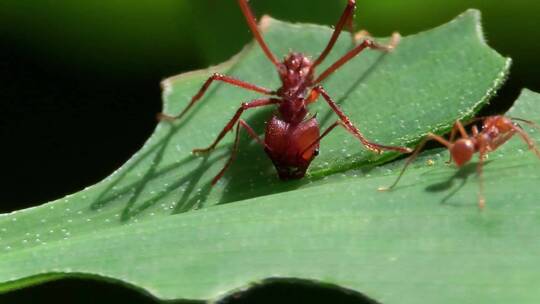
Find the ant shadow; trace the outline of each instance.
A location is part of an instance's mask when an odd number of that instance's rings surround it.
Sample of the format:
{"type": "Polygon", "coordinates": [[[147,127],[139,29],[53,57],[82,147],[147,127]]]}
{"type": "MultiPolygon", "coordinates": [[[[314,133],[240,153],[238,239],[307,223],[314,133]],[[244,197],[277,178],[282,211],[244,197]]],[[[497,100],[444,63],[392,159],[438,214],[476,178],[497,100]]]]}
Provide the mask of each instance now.
{"type": "MultiPolygon", "coordinates": [[[[440,204],[444,205],[453,206],[457,207],[463,205],[456,203],[449,203],[448,201],[465,186],[469,178],[472,174],[476,174],[477,170],[478,163],[469,163],[457,169],[457,171],[447,179],[441,182],[430,185],[425,188],[426,192],[441,192],[451,190],[448,194],[444,196],[440,202],[440,204]],[[457,187],[453,186],[458,179],[460,181],[457,187]]],[[[490,161],[484,163],[486,166],[490,161]]]]}
{"type": "MultiPolygon", "coordinates": [[[[336,103],[343,106],[351,93],[358,89],[359,85],[364,82],[375,72],[377,67],[384,61],[388,54],[386,53],[382,53],[377,56],[375,61],[367,68],[367,70],[356,79],[353,82],[349,87],[340,97],[336,99],[336,103]]],[[[332,116],[338,117],[336,115],[333,111],[329,110],[320,118],[320,125],[326,125],[332,116]]]]}
{"type": "MultiPolygon", "coordinates": [[[[210,154],[200,157],[190,154],[180,161],[168,165],[158,170],[163,159],[164,154],[173,136],[187,124],[195,118],[205,100],[211,100],[221,86],[217,85],[208,89],[203,99],[188,112],[179,123],[167,123],[169,128],[166,134],[153,145],[125,164],[119,174],[115,176],[114,181],[110,182],[90,206],[90,210],[98,210],[107,206],[125,196],[129,196],[120,216],[120,220],[124,222],[138,215],[162,200],[167,195],[183,186],[182,194],[174,203],[172,207],[172,214],[185,212],[205,203],[212,188],[211,182],[207,181],[199,185],[204,174],[211,166],[213,162],[218,161],[229,155],[224,153],[218,157],[213,157],[213,161],[209,161],[210,157],[223,149],[219,147],[210,154]],[[164,187],[159,193],[146,200],[141,205],[136,205],[142,193],[149,183],[161,177],[175,172],[182,177],[164,187]],[[119,186],[133,170],[138,169],[139,165],[144,162],[152,163],[144,173],[140,173],[139,178],[134,182],[119,186]],[[181,170],[184,166],[199,161],[195,169],[188,173],[181,170]]],[[[229,68],[228,73],[233,73],[238,67],[237,63],[229,68]]]]}
{"type": "MultiPolygon", "coordinates": [[[[211,189],[210,181],[200,185],[201,178],[211,165],[208,160],[210,156],[198,157],[190,155],[179,161],[160,167],[165,152],[174,134],[189,121],[187,119],[176,125],[170,125],[165,135],[142,153],[138,155],[123,166],[130,166],[120,171],[98,196],[90,206],[90,210],[98,210],[127,197],[127,200],[120,215],[120,220],[124,222],[136,216],[162,200],[165,196],[182,187],[182,195],[176,200],[171,208],[173,214],[187,211],[193,208],[198,204],[205,201],[211,189]],[[174,174],[182,177],[165,186],[156,194],[137,205],[140,198],[148,183],[153,182],[168,174],[174,174]],[[138,178],[133,182],[119,186],[122,182],[127,181],[128,175],[136,169],[138,170],[138,178]],[[182,170],[187,164],[198,162],[194,170],[186,174],[182,170]],[[142,172],[138,169],[142,162],[152,164],[142,172]]],[[[221,155],[213,160],[220,160],[225,155],[221,155]]]]}
{"type": "MultiPolygon", "coordinates": [[[[426,191],[431,192],[440,192],[449,190],[454,187],[455,180],[461,180],[458,186],[451,190],[448,194],[444,196],[440,202],[440,204],[449,206],[458,207],[462,206],[465,204],[454,202],[449,202],[450,199],[463,188],[472,174],[476,175],[477,171],[478,162],[470,163],[462,167],[457,169],[456,173],[451,176],[446,180],[438,183],[433,184],[425,188],[426,191]]],[[[508,166],[503,169],[511,169],[520,168],[526,165],[516,165],[514,166],[508,166]]],[[[493,161],[489,160],[484,162],[483,166],[485,167],[493,161]]]]}

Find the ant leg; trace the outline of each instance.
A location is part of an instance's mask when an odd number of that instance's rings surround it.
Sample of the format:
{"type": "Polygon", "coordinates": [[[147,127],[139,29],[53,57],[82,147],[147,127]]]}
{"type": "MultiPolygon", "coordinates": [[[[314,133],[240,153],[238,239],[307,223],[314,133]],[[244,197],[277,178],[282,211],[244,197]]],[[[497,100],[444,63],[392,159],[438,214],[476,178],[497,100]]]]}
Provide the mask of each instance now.
{"type": "Polygon", "coordinates": [[[249,27],[254,37],[255,38],[265,54],[274,65],[279,69],[283,66],[281,64],[277,59],[271,51],[268,46],[265,42],[258,28],[255,17],[252,12],[250,8],[247,0],[238,0],[238,3],[246,20],[249,27]]]}
{"type": "MultiPolygon", "coordinates": [[[[456,125],[455,123],[451,131],[449,139],[449,142],[453,142],[455,138],[457,131],[456,125]]],[[[452,156],[450,153],[448,161],[446,161],[446,164],[451,164],[453,159],[452,160],[452,156]]]]}
{"type": "MultiPolygon", "coordinates": [[[[462,124],[459,120],[456,120],[450,134],[449,141],[449,142],[453,143],[457,132],[459,131],[461,136],[464,138],[469,138],[469,137],[464,128],[462,124]]],[[[478,130],[474,125],[473,127],[473,135],[474,135],[478,134],[478,130]]],[[[452,161],[452,155],[449,155],[449,160],[445,163],[450,164],[452,161]]]]}
{"type": "Polygon", "coordinates": [[[354,18],[355,19],[354,11],[350,16],[347,22],[347,27],[350,33],[353,46],[354,45],[356,45],[356,41],[359,41],[356,39],[355,28],[354,18]]]}
{"type": "Polygon", "coordinates": [[[458,120],[457,119],[454,125],[454,128],[458,128],[457,129],[460,133],[460,135],[464,138],[469,138],[469,136],[465,130],[465,129],[462,123],[458,120]]]}
{"type": "Polygon", "coordinates": [[[530,150],[531,149],[540,159],[540,150],[536,146],[533,140],[523,129],[519,127],[514,125],[513,128],[520,136],[523,140],[525,142],[526,142],[530,150]]]}
{"type": "Polygon", "coordinates": [[[358,44],[356,43],[362,40],[371,38],[371,34],[366,30],[361,30],[355,33],[354,34],[354,45],[358,44]]]}
{"type": "Polygon", "coordinates": [[[206,92],[213,81],[221,81],[244,89],[253,91],[267,95],[272,95],[276,93],[271,90],[252,84],[243,81],[227,76],[217,73],[216,73],[209,77],[199,90],[197,94],[193,96],[190,102],[182,112],[176,116],[171,116],[160,113],[158,115],[158,120],[164,120],[171,121],[176,119],[180,119],[190,109],[206,92]]]}
{"type": "Polygon", "coordinates": [[[355,17],[354,11],[357,9],[354,6],[353,11],[348,20],[346,25],[351,35],[353,45],[356,45],[358,41],[359,41],[366,38],[367,37],[371,37],[371,34],[366,30],[361,30],[357,32],[355,30],[355,25],[354,21],[355,17]]]}
{"type": "Polygon", "coordinates": [[[348,0],[347,6],[338,21],[334,28],[332,35],[326,47],[319,56],[313,63],[308,74],[310,74],[314,69],[317,66],[324,61],[324,60],[330,52],[338,38],[343,28],[347,24],[351,29],[353,24],[353,14],[356,7],[356,0],[348,0]]]}
{"type": "Polygon", "coordinates": [[[313,83],[316,84],[321,82],[338,69],[361,52],[367,48],[377,50],[388,52],[394,49],[397,45],[401,37],[398,32],[393,33],[391,42],[387,45],[383,45],[379,44],[368,38],[367,38],[360,44],[348,52],[334,63],[317,77],[313,83]]]}
{"type": "Polygon", "coordinates": [[[342,122],[338,120],[331,125],[315,140],[305,148],[302,151],[299,155],[302,155],[311,148],[318,143],[338,125],[342,125],[342,122]]]}
{"type": "Polygon", "coordinates": [[[473,137],[476,137],[479,133],[479,131],[476,125],[474,125],[474,127],[473,125],[471,129],[472,131],[473,137]]]}
{"type": "Polygon", "coordinates": [[[224,166],[212,180],[212,185],[215,185],[219,179],[223,176],[225,172],[230,166],[235,159],[238,151],[239,141],[239,135],[240,127],[243,127],[247,131],[250,136],[263,146],[265,146],[264,142],[260,138],[252,128],[243,120],[239,119],[236,129],[235,134],[235,138],[231,154],[229,158],[224,166]]]}
{"type": "Polygon", "coordinates": [[[316,86],[313,90],[322,95],[330,107],[339,117],[341,121],[341,125],[354,136],[361,141],[361,142],[366,148],[380,154],[383,150],[387,150],[396,151],[402,153],[410,153],[414,150],[406,147],[388,146],[373,143],[368,141],[358,129],[354,126],[350,120],[338,106],[321,86],[316,86]]]}
{"type": "Polygon", "coordinates": [[[478,205],[479,209],[483,210],[485,206],[484,188],[483,175],[483,165],[486,155],[485,149],[481,149],[479,153],[479,161],[477,167],[477,173],[479,181],[478,205]]]}
{"type": "Polygon", "coordinates": [[[214,149],[221,139],[225,136],[227,132],[231,130],[237,122],[244,111],[248,109],[270,105],[275,104],[281,101],[278,99],[256,99],[248,103],[242,103],[241,107],[240,107],[232,118],[226,125],[215,140],[208,148],[194,149],[191,153],[197,154],[206,153],[214,149]]]}
{"type": "Polygon", "coordinates": [[[464,138],[468,138],[469,137],[460,121],[458,120],[456,120],[451,131],[449,139],[449,142],[453,142],[455,138],[457,132],[459,131],[461,136],[464,138]]]}
{"type": "Polygon", "coordinates": [[[431,140],[435,140],[444,145],[449,149],[451,147],[451,143],[443,138],[432,133],[428,133],[428,135],[418,144],[413,153],[407,160],[403,168],[398,176],[394,182],[394,183],[387,187],[379,187],[378,190],[381,191],[386,191],[390,190],[395,187],[402,177],[404,173],[408,167],[416,158],[427,142],[431,140]]]}

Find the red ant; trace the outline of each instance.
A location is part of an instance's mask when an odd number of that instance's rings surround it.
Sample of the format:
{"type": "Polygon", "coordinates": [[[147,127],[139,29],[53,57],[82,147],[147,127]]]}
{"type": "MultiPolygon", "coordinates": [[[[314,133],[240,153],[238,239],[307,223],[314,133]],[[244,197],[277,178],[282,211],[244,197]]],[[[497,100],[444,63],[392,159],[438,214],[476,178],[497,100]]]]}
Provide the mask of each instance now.
{"type": "Polygon", "coordinates": [[[395,181],[391,186],[378,188],[381,191],[391,190],[399,181],[407,168],[416,157],[428,141],[434,140],[445,146],[450,151],[450,159],[447,163],[454,161],[457,167],[461,167],[470,161],[474,153],[479,153],[479,161],[477,165],[477,172],[479,179],[479,184],[478,205],[481,210],[485,207],[484,189],[482,175],[483,163],[488,153],[494,151],[518,133],[532,151],[540,158],[540,150],[536,147],[534,142],[531,138],[515,121],[526,123],[540,130],[540,126],[531,121],[518,118],[497,115],[483,118],[476,118],[470,122],[482,120],[482,126],[480,132],[475,124],[472,127],[472,136],[468,135],[463,125],[459,120],[454,123],[449,140],[447,140],[430,132],[417,147],[414,152],[408,159],[399,175],[395,181]],[[462,138],[454,140],[458,131],[462,138]]]}
{"type": "Polygon", "coordinates": [[[264,147],[264,149],[274,164],[281,180],[302,178],[311,162],[318,154],[319,142],[338,125],[343,127],[360,141],[368,149],[378,153],[388,150],[406,153],[413,152],[409,148],[382,145],[368,141],[319,84],[334,72],[366,48],[384,51],[392,51],[401,37],[395,32],[389,45],[381,45],[370,39],[365,39],[315,78],[314,70],[330,53],[344,26],[350,27],[352,34],[353,14],[356,5],[355,0],[349,0],[347,6],[341,16],[326,47],[315,61],[311,61],[307,56],[301,53],[292,52],[284,58],[283,62],[278,61],[265,42],[257,26],[255,18],[246,0],[237,0],[250,29],[265,55],[275,66],[283,85],[275,91],[219,74],[212,75],[203,85],[184,110],[177,116],[158,115],[160,119],[168,120],[179,119],[203,96],[212,82],[221,81],[245,89],[274,97],[256,99],[242,104],[215,140],[208,148],[194,149],[192,153],[205,153],[213,150],[226,133],[236,125],[235,140],[229,160],[212,181],[213,185],[219,180],[235,158],[238,148],[240,127],[244,128],[251,137],[264,147]],[[256,133],[240,116],[245,110],[277,104],[277,111],[267,123],[264,142],[256,133]],[[321,134],[315,116],[309,117],[307,106],[317,100],[320,94],[339,118],[321,134]]]}

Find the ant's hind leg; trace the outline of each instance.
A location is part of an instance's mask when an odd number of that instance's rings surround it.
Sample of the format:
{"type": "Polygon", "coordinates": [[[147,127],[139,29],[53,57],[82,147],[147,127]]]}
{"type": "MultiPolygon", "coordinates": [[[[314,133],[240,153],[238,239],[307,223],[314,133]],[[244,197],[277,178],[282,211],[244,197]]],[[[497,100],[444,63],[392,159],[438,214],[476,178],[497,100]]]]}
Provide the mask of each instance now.
{"type": "Polygon", "coordinates": [[[318,86],[313,89],[318,94],[322,95],[325,100],[330,107],[338,116],[341,121],[340,123],[345,129],[359,140],[365,147],[374,152],[378,153],[382,153],[384,150],[395,151],[402,153],[410,153],[414,151],[409,148],[405,147],[391,146],[387,146],[374,143],[367,140],[364,136],[352,123],[348,117],[338,106],[321,86],[318,86]]]}
{"type": "Polygon", "coordinates": [[[401,34],[394,32],[391,39],[390,43],[386,45],[380,44],[376,42],[369,38],[364,39],[361,43],[348,52],[335,62],[318,76],[313,82],[315,84],[320,83],[329,76],[346,63],[355,57],[365,49],[372,49],[381,51],[385,52],[389,52],[395,49],[401,38],[401,34]]]}
{"type": "Polygon", "coordinates": [[[239,137],[240,127],[243,127],[248,133],[251,137],[264,147],[265,145],[264,143],[256,133],[244,120],[240,119],[237,124],[235,134],[235,138],[232,150],[229,158],[224,166],[212,180],[212,185],[215,185],[219,179],[223,176],[225,172],[236,158],[238,150],[239,142],[239,137]]]}
{"type": "Polygon", "coordinates": [[[216,73],[209,77],[199,90],[197,94],[192,97],[187,107],[179,114],[175,116],[172,116],[161,113],[157,115],[158,120],[172,121],[176,119],[180,119],[197,101],[201,99],[208,89],[211,84],[215,81],[219,81],[245,89],[267,95],[274,95],[273,91],[250,83],[246,82],[227,76],[217,73],[216,73]]]}

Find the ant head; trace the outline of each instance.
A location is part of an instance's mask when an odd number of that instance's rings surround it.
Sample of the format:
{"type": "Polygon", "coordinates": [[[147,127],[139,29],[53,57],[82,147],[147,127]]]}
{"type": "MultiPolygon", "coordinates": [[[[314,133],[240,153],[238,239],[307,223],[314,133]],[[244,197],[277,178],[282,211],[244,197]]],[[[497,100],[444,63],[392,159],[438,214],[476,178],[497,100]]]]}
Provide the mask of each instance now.
{"type": "Polygon", "coordinates": [[[495,128],[498,132],[505,133],[513,130],[514,123],[510,118],[500,115],[494,115],[496,116],[491,116],[486,118],[483,123],[483,129],[491,128],[495,128]]]}
{"type": "Polygon", "coordinates": [[[288,82],[293,83],[299,81],[296,79],[305,79],[310,71],[312,64],[310,60],[304,55],[300,53],[293,52],[288,55],[283,61],[284,69],[281,73],[282,78],[288,82]]]}
{"type": "Polygon", "coordinates": [[[498,116],[498,118],[496,122],[496,126],[499,131],[504,133],[512,131],[514,128],[514,122],[510,119],[504,116],[498,116]]]}
{"type": "Polygon", "coordinates": [[[462,166],[470,160],[475,152],[475,146],[472,140],[468,138],[461,138],[454,143],[450,148],[450,152],[454,161],[458,167],[462,166]]]}

